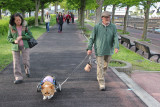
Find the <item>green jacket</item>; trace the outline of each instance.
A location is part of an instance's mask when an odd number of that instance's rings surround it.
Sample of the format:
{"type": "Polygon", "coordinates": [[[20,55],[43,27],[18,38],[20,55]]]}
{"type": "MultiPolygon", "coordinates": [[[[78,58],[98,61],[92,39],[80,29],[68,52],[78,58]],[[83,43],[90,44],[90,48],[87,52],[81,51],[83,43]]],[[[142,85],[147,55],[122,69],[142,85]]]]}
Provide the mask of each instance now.
{"type": "Polygon", "coordinates": [[[119,50],[119,44],[117,32],[116,27],[115,25],[111,23],[107,26],[105,27],[102,23],[98,23],[100,24],[95,25],[91,35],[90,36],[88,44],[88,46],[87,50],[92,50],[92,47],[94,43],[95,55],[97,56],[112,55],[114,52],[114,48],[118,48],[119,50]]]}
{"type": "MultiPolygon", "coordinates": [[[[13,42],[17,39],[18,35],[18,32],[15,25],[13,26],[9,26],[8,37],[9,38],[7,38],[10,43],[12,43],[12,51],[18,51],[19,49],[19,48],[18,44],[16,44],[13,42]]],[[[22,38],[24,46],[24,48],[29,48],[29,46],[27,40],[31,39],[33,37],[32,34],[27,26],[26,22],[24,20],[24,23],[22,25],[22,38]]]]}

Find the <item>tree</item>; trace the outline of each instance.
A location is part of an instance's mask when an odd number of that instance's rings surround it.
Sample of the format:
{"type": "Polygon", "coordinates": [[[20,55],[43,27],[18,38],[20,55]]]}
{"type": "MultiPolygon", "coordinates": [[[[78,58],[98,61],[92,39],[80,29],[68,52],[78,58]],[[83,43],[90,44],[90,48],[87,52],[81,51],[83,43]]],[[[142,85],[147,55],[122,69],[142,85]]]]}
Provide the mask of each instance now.
{"type": "Polygon", "coordinates": [[[38,13],[40,5],[40,0],[35,0],[35,26],[36,26],[40,25],[38,23],[38,13]]]}
{"type": "Polygon", "coordinates": [[[1,0],[0,3],[0,19],[2,19],[1,10],[4,6],[5,8],[6,2],[7,4],[6,0],[1,0]]]}
{"type": "Polygon", "coordinates": [[[84,11],[86,4],[86,0],[67,0],[66,4],[67,6],[68,11],[70,8],[70,10],[73,9],[78,9],[78,19],[80,24],[83,29],[84,27],[84,11]]]}
{"type": "Polygon", "coordinates": [[[146,40],[147,38],[147,31],[148,27],[149,15],[149,11],[152,4],[153,6],[153,3],[155,3],[159,1],[160,0],[141,0],[140,5],[142,5],[144,8],[144,18],[145,16],[144,23],[143,32],[142,36],[142,40],[146,40]]]}
{"type": "Polygon", "coordinates": [[[127,6],[126,12],[124,18],[124,24],[123,29],[123,33],[124,33],[128,32],[126,31],[127,25],[128,16],[129,12],[129,9],[131,6],[138,5],[139,1],[140,0],[121,0],[122,5],[120,6],[123,7],[127,6]]]}
{"type": "Polygon", "coordinates": [[[101,18],[102,8],[104,0],[96,0],[97,5],[98,5],[96,9],[96,18],[95,23],[97,24],[100,20],[101,18]]]}
{"type": "Polygon", "coordinates": [[[44,8],[49,6],[49,4],[54,0],[41,0],[40,4],[41,8],[41,23],[45,22],[44,21],[44,8]]]}

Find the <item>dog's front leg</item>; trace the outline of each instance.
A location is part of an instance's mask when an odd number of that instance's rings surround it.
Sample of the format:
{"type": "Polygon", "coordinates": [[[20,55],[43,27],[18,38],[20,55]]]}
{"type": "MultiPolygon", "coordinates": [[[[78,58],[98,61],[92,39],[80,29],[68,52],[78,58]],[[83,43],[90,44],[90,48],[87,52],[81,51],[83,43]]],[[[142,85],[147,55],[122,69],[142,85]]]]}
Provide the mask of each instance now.
{"type": "Polygon", "coordinates": [[[51,99],[53,96],[53,95],[51,95],[47,97],[49,98],[47,99],[51,99]]]}
{"type": "Polygon", "coordinates": [[[47,98],[47,96],[43,96],[43,100],[46,100],[47,98]]]}

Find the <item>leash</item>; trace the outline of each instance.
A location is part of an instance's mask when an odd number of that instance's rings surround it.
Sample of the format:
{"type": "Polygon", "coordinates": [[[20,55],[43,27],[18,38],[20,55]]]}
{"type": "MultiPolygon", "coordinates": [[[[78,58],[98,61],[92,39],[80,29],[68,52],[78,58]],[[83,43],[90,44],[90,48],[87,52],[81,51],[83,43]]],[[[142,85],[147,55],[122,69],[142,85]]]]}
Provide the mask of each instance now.
{"type": "Polygon", "coordinates": [[[79,68],[80,68],[80,67],[84,62],[88,56],[88,54],[81,62],[69,75],[60,85],[61,87],[66,81],[67,83],[67,81],[72,74],[79,68]]]}

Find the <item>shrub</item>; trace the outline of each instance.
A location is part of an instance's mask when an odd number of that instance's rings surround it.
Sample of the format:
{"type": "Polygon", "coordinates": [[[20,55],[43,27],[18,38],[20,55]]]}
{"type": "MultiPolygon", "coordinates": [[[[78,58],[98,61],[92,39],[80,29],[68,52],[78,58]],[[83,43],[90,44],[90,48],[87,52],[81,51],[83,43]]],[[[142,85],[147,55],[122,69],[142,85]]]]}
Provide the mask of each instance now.
{"type": "Polygon", "coordinates": [[[56,15],[54,14],[50,14],[51,18],[50,23],[50,25],[54,25],[56,22],[56,15]]]}
{"type": "Polygon", "coordinates": [[[0,20],[0,35],[3,36],[7,34],[8,33],[9,25],[9,21],[7,20],[0,20]]]}
{"type": "MultiPolygon", "coordinates": [[[[29,18],[24,18],[25,21],[26,19],[28,26],[30,26],[32,25],[32,27],[35,23],[35,17],[27,17],[29,18]]],[[[40,15],[38,18],[38,22],[40,22],[40,17],[41,19],[40,15]]]]}

